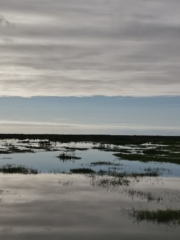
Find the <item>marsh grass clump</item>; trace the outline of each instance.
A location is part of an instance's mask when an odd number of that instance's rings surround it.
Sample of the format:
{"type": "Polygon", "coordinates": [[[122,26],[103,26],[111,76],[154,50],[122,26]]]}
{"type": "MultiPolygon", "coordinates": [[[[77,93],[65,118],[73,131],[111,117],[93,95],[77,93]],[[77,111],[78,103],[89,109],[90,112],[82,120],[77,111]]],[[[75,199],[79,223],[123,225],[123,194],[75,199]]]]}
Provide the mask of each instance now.
{"type": "Polygon", "coordinates": [[[7,151],[4,153],[30,153],[34,152],[34,150],[38,149],[42,149],[46,151],[53,151],[57,150],[56,146],[56,142],[51,142],[46,140],[44,141],[33,142],[28,140],[24,140],[26,141],[18,141],[15,143],[5,143],[4,145],[7,149],[3,151],[7,151]],[[35,146],[34,144],[35,142],[35,146]],[[16,145],[17,144],[19,145],[16,145]]]}
{"type": "Polygon", "coordinates": [[[175,226],[180,225],[180,210],[178,209],[164,209],[166,210],[159,209],[155,210],[141,209],[137,209],[133,208],[129,210],[127,210],[130,217],[134,218],[137,222],[145,221],[150,222],[152,222],[158,224],[174,225],[175,226]]]}
{"type": "Polygon", "coordinates": [[[10,148],[9,149],[10,153],[27,153],[28,152],[32,153],[34,152],[30,149],[20,149],[12,145],[8,147],[10,148]]]}
{"type": "Polygon", "coordinates": [[[34,151],[30,149],[19,149],[19,148],[14,146],[10,144],[11,145],[7,145],[7,148],[9,149],[3,150],[5,149],[1,150],[0,149],[0,154],[5,154],[20,153],[34,153],[34,151]]]}
{"type": "Polygon", "coordinates": [[[97,162],[93,162],[90,164],[94,166],[103,165],[108,165],[111,166],[109,165],[116,166],[121,166],[123,165],[119,163],[107,162],[103,161],[99,161],[97,162]]]}
{"type": "Polygon", "coordinates": [[[67,160],[76,160],[81,159],[81,158],[71,154],[63,153],[58,156],[56,157],[59,158],[59,159],[64,161],[67,160]]]}
{"type": "Polygon", "coordinates": [[[61,186],[65,187],[68,186],[72,186],[73,185],[73,181],[68,180],[70,181],[63,181],[59,180],[58,182],[61,186]]]}
{"type": "Polygon", "coordinates": [[[28,168],[22,165],[17,165],[19,166],[8,164],[6,165],[5,165],[0,168],[0,172],[4,173],[5,174],[37,174],[38,172],[37,170],[32,168],[28,168]]]}
{"type": "Polygon", "coordinates": [[[130,149],[128,147],[127,149],[119,147],[120,146],[114,145],[114,146],[110,144],[99,143],[99,144],[91,148],[93,149],[102,150],[100,151],[115,152],[130,153],[130,149]]]}
{"type": "Polygon", "coordinates": [[[131,177],[158,177],[159,175],[160,174],[156,171],[151,171],[153,172],[138,173],[132,173],[128,175],[131,177]]]}
{"type": "Polygon", "coordinates": [[[81,174],[91,174],[95,173],[92,169],[88,168],[79,168],[75,169],[70,169],[71,174],[72,173],[75,173],[78,174],[76,173],[81,174]]]}
{"type": "Polygon", "coordinates": [[[91,186],[96,187],[104,188],[108,190],[110,189],[117,190],[119,186],[128,186],[130,182],[127,178],[114,176],[104,176],[92,175],[91,178],[90,182],[91,186]]]}
{"type": "Polygon", "coordinates": [[[12,153],[8,150],[0,150],[0,154],[9,154],[12,153]]]}
{"type": "Polygon", "coordinates": [[[154,201],[158,203],[162,201],[163,199],[163,197],[158,196],[150,192],[145,192],[138,190],[130,189],[126,189],[124,190],[133,200],[135,196],[141,199],[145,199],[149,202],[150,202],[154,201]]]}
{"type": "Polygon", "coordinates": [[[150,149],[143,149],[142,153],[138,152],[135,148],[136,151],[132,153],[124,153],[119,151],[119,152],[112,154],[120,159],[128,160],[133,161],[151,162],[149,161],[158,162],[168,162],[178,164],[180,164],[180,147],[176,146],[176,148],[171,149],[170,146],[165,146],[161,147],[158,147],[150,149]]]}
{"type": "Polygon", "coordinates": [[[89,148],[85,148],[71,147],[62,147],[65,149],[71,151],[77,151],[75,150],[83,151],[87,151],[88,149],[89,148]]]}
{"type": "Polygon", "coordinates": [[[101,170],[97,173],[100,175],[105,175],[117,177],[127,177],[131,178],[146,177],[158,177],[159,175],[159,173],[155,171],[140,173],[131,173],[123,172],[109,171],[105,171],[101,170]]]}
{"type": "MultiPolygon", "coordinates": [[[[128,173],[124,172],[120,173],[115,171],[106,171],[100,170],[100,171],[95,173],[90,176],[91,178],[90,183],[92,186],[106,188],[107,190],[111,188],[115,189],[117,190],[119,186],[123,186],[128,187],[132,180],[138,182],[140,177],[149,177],[153,176],[154,177],[158,176],[157,173],[128,173]]],[[[128,190],[125,191],[132,197],[136,196],[134,195],[140,196],[143,198],[147,198],[149,202],[154,200],[159,201],[162,199],[157,197],[156,197],[150,193],[144,194],[139,191],[140,192],[128,190]]]]}
{"type": "Polygon", "coordinates": [[[110,144],[99,143],[97,146],[92,147],[92,149],[94,149],[106,151],[112,151],[110,144]]]}
{"type": "Polygon", "coordinates": [[[159,175],[161,175],[166,172],[167,173],[169,174],[173,172],[169,169],[163,168],[154,168],[148,167],[150,168],[144,168],[145,173],[146,172],[150,172],[148,173],[152,172],[150,173],[155,172],[159,175]]]}
{"type": "Polygon", "coordinates": [[[134,153],[127,154],[119,153],[114,153],[113,155],[119,158],[120,159],[122,159],[132,161],[140,161],[145,162],[154,161],[161,162],[165,162],[165,161],[164,157],[160,156],[162,157],[157,157],[149,155],[134,153]]]}
{"type": "Polygon", "coordinates": [[[93,174],[91,175],[90,184],[95,187],[99,187],[107,189],[107,190],[111,188],[112,189],[116,189],[120,186],[129,186],[130,182],[130,180],[128,179],[126,174],[119,173],[110,171],[104,171],[100,170],[99,172],[96,172],[96,174],[93,174]]]}

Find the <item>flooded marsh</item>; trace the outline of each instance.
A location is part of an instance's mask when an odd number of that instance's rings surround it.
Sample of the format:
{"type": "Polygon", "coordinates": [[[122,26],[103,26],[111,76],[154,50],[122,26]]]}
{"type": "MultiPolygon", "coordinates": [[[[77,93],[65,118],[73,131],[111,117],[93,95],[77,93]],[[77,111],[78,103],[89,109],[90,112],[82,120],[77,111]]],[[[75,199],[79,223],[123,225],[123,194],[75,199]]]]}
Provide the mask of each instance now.
{"type": "Polygon", "coordinates": [[[64,172],[68,172],[72,169],[77,168],[90,168],[97,173],[99,170],[108,171],[113,168],[119,172],[147,172],[147,169],[155,169],[160,175],[167,176],[180,176],[180,158],[179,156],[180,148],[178,144],[174,145],[147,143],[138,144],[136,145],[131,142],[128,144],[118,145],[114,145],[109,143],[85,142],[70,142],[66,143],[55,141],[51,141],[48,139],[27,139],[23,140],[15,139],[2,139],[0,142],[0,166],[7,164],[12,164],[25,165],[30,168],[31,166],[39,171],[37,172],[52,172],[56,170],[64,172]],[[11,158],[8,162],[7,158],[11,158]]]}
{"type": "Polygon", "coordinates": [[[180,165],[178,161],[178,145],[174,146],[163,143],[154,143],[146,142],[139,144],[115,144],[89,141],[64,143],[47,139],[1,139],[0,144],[0,177],[1,181],[0,204],[2,215],[0,222],[0,238],[11,239],[15,237],[22,239],[57,239],[61,238],[66,239],[91,239],[93,232],[93,238],[114,239],[118,238],[129,239],[151,239],[160,235],[165,239],[173,236],[173,239],[178,239],[180,231],[180,219],[179,215],[180,207],[180,165]],[[171,155],[176,157],[176,163],[166,159],[171,155]],[[145,155],[146,161],[139,157],[145,155]],[[131,154],[133,159],[128,159],[131,154]],[[136,154],[137,159],[133,158],[136,154]]]}

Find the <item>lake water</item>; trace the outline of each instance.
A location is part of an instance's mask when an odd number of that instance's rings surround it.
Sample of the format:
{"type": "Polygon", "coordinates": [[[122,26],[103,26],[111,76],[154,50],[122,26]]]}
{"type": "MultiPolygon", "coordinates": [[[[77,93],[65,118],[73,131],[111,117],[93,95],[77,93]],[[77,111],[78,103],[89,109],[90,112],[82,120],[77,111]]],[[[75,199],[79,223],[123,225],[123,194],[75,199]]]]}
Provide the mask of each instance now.
{"type": "MultiPolygon", "coordinates": [[[[94,145],[91,143],[75,143],[63,144],[57,143],[56,147],[60,151],[50,151],[38,150],[34,153],[20,153],[4,154],[0,154],[0,167],[6,164],[10,164],[23,165],[29,167],[36,168],[40,173],[55,172],[68,172],[74,168],[90,168],[96,171],[103,170],[107,171],[107,170],[132,173],[139,172],[144,172],[147,168],[155,169],[159,169],[162,176],[170,177],[172,176],[176,177],[180,177],[180,165],[170,163],[148,162],[146,163],[138,161],[131,161],[120,159],[114,156],[113,157],[113,152],[104,151],[96,149],[92,149],[94,145]],[[75,156],[79,157],[82,159],[68,161],[70,160],[63,161],[56,157],[65,151],[64,147],[87,148],[89,150],[77,150],[74,152],[75,156]],[[111,162],[116,166],[110,165],[98,165],[94,166],[90,164],[93,162],[111,162]]],[[[17,146],[22,148],[22,144],[18,145],[17,141],[12,142],[17,146]]],[[[123,148],[132,148],[132,152],[134,147],[126,146],[120,146],[123,148]]],[[[38,144],[33,143],[35,147],[38,144]]],[[[67,150],[67,154],[69,153],[67,150]]]]}
{"type": "MultiPolygon", "coordinates": [[[[126,214],[120,211],[123,208],[128,209],[133,207],[146,209],[173,208],[178,208],[179,202],[174,197],[163,201],[162,203],[150,202],[144,199],[138,198],[131,199],[127,194],[123,193],[121,187],[116,191],[111,191],[91,186],[87,177],[78,175],[55,174],[22,175],[16,174],[0,174],[1,190],[2,188],[0,208],[1,209],[0,228],[0,239],[12,240],[17,239],[24,240],[39,239],[48,240],[50,239],[57,240],[61,239],[66,240],[90,240],[92,239],[97,240],[101,239],[106,240],[110,239],[115,240],[121,239],[126,240],[149,240],[161,238],[165,240],[173,239],[174,240],[179,240],[180,227],[169,227],[153,223],[142,222],[138,224],[126,214]],[[65,185],[66,182],[71,182],[71,185],[65,185]]],[[[177,190],[179,191],[179,179],[173,178],[162,178],[159,182],[155,182],[154,178],[148,179],[144,179],[132,186],[134,189],[142,191],[149,191],[154,194],[163,195],[165,191],[169,193],[168,196],[176,196],[177,190]]]]}
{"type": "MultiPolygon", "coordinates": [[[[94,145],[91,143],[73,143],[65,144],[57,143],[54,147],[54,151],[46,151],[41,149],[37,149],[38,143],[34,142],[29,144],[34,147],[35,153],[22,153],[0,154],[0,167],[7,164],[15,164],[37,169],[41,174],[34,175],[12,174],[4,174],[0,173],[0,207],[1,211],[0,226],[0,239],[15,240],[13,239],[28,240],[32,239],[75,240],[93,239],[114,240],[120,239],[129,240],[148,240],[161,238],[165,240],[179,240],[180,228],[179,226],[174,227],[145,221],[138,223],[128,215],[129,209],[147,209],[151,210],[162,209],[179,209],[180,199],[180,187],[179,183],[180,171],[180,166],[176,164],[152,162],[145,163],[138,161],[129,161],[117,158],[113,156],[113,152],[93,149],[94,145]],[[119,185],[107,187],[103,185],[93,184],[97,180],[98,182],[99,176],[86,176],[78,174],[48,174],[51,172],[68,172],[72,169],[77,168],[90,168],[96,171],[103,170],[115,170],[121,172],[144,172],[146,168],[156,169],[160,169],[162,177],[144,177],[139,179],[131,178],[128,186],[119,185]],[[70,161],[63,161],[56,157],[64,152],[70,154],[74,154],[82,159],[70,161]],[[93,166],[91,162],[111,162],[115,166],[99,165],[93,166]],[[73,152],[65,147],[86,148],[88,150],[77,150],[73,152]],[[153,198],[149,201],[146,195],[141,195],[141,193],[152,194],[153,198]],[[157,197],[161,197],[161,201],[156,201],[157,197]],[[136,193],[132,198],[131,192],[136,193]]],[[[25,144],[20,143],[16,140],[7,141],[0,141],[0,149],[8,150],[11,144],[21,149],[25,149],[25,144]]],[[[138,146],[120,146],[121,148],[134,150],[138,146]]],[[[147,148],[154,147],[147,144],[147,148]]]]}

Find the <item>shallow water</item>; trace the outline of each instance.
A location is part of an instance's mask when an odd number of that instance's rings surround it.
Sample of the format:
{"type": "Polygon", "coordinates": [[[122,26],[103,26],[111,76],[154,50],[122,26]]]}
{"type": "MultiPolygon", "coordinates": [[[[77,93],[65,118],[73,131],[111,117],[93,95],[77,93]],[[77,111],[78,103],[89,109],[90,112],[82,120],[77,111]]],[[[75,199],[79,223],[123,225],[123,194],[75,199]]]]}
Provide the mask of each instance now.
{"type": "MultiPolygon", "coordinates": [[[[142,199],[135,198],[133,199],[123,192],[121,187],[115,191],[94,187],[90,185],[89,179],[83,176],[59,174],[40,174],[35,176],[29,175],[6,175],[0,174],[1,189],[2,189],[0,208],[1,209],[0,228],[0,239],[14,240],[15,239],[48,239],[78,240],[85,239],[93,239],[97,240],[101,239],[110,240],[108,239],[142,240],[146,239],[149,240],[161,238],[167,240],[171,239],[178,240],[180,232],[180,227],[169,227],[152,223],[143,222],[139,224],[136,223],[120,210],[123,208],[139,207],[152,209],[168,207],[175,208],[179,206],[179,202],[173,201],[166,201],[161,204],[155,202],[149,203],[142,199]],[[72,183],[66,185],[67,182],[72,183]]],[[[179,189],[179,179],[175,178],[162,178],[157,181],[152,178],[146,178],[140,182],[132,184],[133,188],[141,190],[151,191],[157,194],[163,194],[164,190],[169,191],[173,194],[179,189]]]]}
{"type": "MultiPolygon", "coordinates": [[[[0,225],[0,239],[12,240],[17,239],[23,240],[36,239],[71,240],[92,239],[115,240],[119,239],[130,240],[149,240],[162,238],[165,240],[173,239],[178,240],[180,233],[180,226],[173,227],[162,224],[158,225],[154,223],[144,222],[137,223],[127,215],[127,210],[133,207],[152,210],[153,209],[179,209],[180,199],[180,187],[179,183],[180,171],[180,165],[168,163],[158,163],[153,162],[145,163],[137,161],[129,161],[117,158],[112,154],[114,153],[91,148],[95,145],[91,143],[74,143],[64,144],[58,143],[53,148],[59,151],[46,151],[42,149],[35,150],[35,153],[22,153],[0,154],[0,167],[6,164],[10,164],[23,165],[37,169],[42,174],[32,175],[10,174],[0,174],[0,208],[1,212],[0,225]],[[71,174],[50,174],[45,172],[68,172],[73,168],[90,168],[96,171],[112,169],[113,166],[106,166],[102,165],[92,166],[91,163],[100,161],[116,163],[121,165],[115,166],[115,170],[121,172],[144,172],[144,168],[161,169],[162,177],[157,177],[129,178],[129,186],[107,186],[95,184],[100,177],[96,175],[92,176],[87,176],[71,174]],[[62,161],[57,157],[60,153],[65,152],[64,146],[68,147],[85,148],[89,150],[76,150],[74,154],[82,159],[71,161],[62,161]],[[149,201],[146,194],[152,193],[153,199],[149,201]],[[135,191],[133,195],[129,193],[135,191]],[[161,200],[156,200],[161,196],[161,200]]],[[[7,141],[0,142],[0,147],[7,149],[6,143],[12,143],[20,149],[24,149],[26,144],[19,143],[15,140],[7,141]]],[[[138,146],[132,146],[120,146],[121,148],[134,150],[138,146]]],[[[39,146],[38,141],[30,144],[35,147],[39,146]]],[[[153,147],[149,144],[146,144],[148,148],[153,147]]],[[[71,150],[66,152],[72,154],[71,150]]]]}
{"type": "MultiPolygon", "coordinates": [[[[90,168],[96,171],[103,170],[114,170],[120,172],[126,172],[130,173],[137,172],[144,172],[144,169],[150,168],[155,169],[159,169],[162,176],[170,177],[172,176],[176,177],[180,177],[180,165],[169,163],[150,162],[146,163],[138,161],[130,161],[121,159],[121,160],[113,156],[113,152],[104,151],[96,149],[91,149],[94,145],[91,143],[74,143],[64,144],[57,143],[56,148],[60,150],[51,152],[50,151],[38,150],[34,153],[20,153],[4,154],[0,154],[0,167],[6,164],[10,164],[23,165],[37,169],[40,172],[69,172],[73,168],[90,168]],[[75,156],[82,157],[79,160],[63,161],[56,157],[64,151],[63,146],[69,147],[84,148],[88,148],[88,150],[75,150],[75,156]],[[97,165],[95,166],[91,165],[92,162],[98,162],[100,161],[107,162],[111,162],[115,164],[121,164],[118,166],[97,165]]],[[[11,143],[22,148],[23,143],[18,143],[17,140],[11,140],[10,144],[11,143]]],[[[133,149],[132,146],[120,146],[126,149],[128,148],[133,149]]],[[[31,145],[35,146],[39,146],[36,142],[31,145]]],[[[66,151],[70,154],[71,152],[66,151]]],[[[3,142],[7,142],[7,140],[3,142]]]]}

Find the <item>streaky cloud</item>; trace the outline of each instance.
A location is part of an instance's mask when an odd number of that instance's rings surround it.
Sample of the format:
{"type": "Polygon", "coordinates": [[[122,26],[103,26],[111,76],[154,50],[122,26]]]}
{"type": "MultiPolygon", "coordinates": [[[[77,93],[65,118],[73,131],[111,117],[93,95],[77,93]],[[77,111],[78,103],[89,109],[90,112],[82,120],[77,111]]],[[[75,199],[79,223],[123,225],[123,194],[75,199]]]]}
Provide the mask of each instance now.
{"type": "Polygon", "coordinates": [[[30,0],[0,0],[0,28],[1,32],[0,41],[0,50],[1,54],[0,65],[0,96],[20,96],[24,97],[43,96],[92,96],[96,95],[113,96],[132,96],[136,97],[143,96],[180,96],[180,40],[180,17],[179,13],[180,5],[180,0],[160,0],[154,1],[146,0],[136,0],[136,4],[133,0],[75,0],[58,1],[54,0],[46,0],[44,4],[41,0],[35,2],[30,0]]]}

